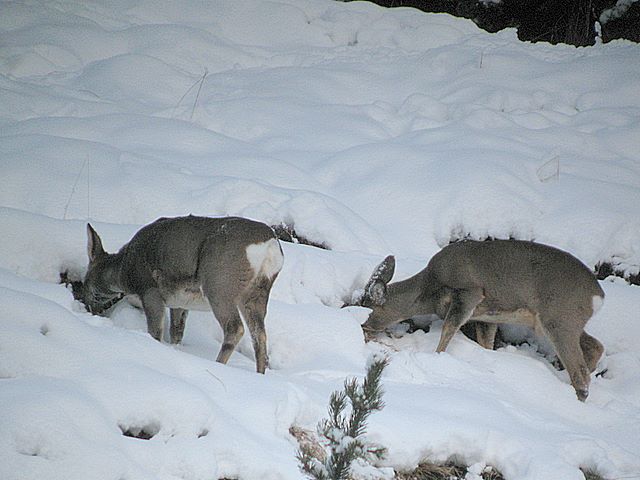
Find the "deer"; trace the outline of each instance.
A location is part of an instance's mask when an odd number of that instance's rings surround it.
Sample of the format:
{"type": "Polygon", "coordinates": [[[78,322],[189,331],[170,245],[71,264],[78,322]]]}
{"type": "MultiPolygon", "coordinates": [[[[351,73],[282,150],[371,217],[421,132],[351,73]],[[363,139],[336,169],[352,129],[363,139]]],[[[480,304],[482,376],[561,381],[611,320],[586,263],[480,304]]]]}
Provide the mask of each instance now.
{"type": "Polygon", "coordinates": [[[283,265],[284,256],[279,242],[272,228],[263,223],[239,217],[212,218],[188,215],[184,217],[161,218],[143,227],[117,253],[111,254],[104,250],[100,237],[91,225],[87,224],[87,248],[89,261],[81,295],[90,313],[100,313],[125,295],[140,302],[147,322],[148,333],[161,343],[164,336],[166,308],[170,311],[170,343],[175,344],[182,342],[188,310],[211,311],[222,328],[224,337],[216,360],[225,365],[244,334],[244,321],[251,335],[257,372],[264,374],[268,364],[265,318],[271,289],[283,265]]]}
{"type": "Polygon", "coordinates": [[[605,295],[594,274],[579,260],[568,252],[536,242],[520,240],[497,240],[487,241],[463,240],[446,246],[434,255],[423,270],[404,280],[390,283],[395,270],[395,258],[391,255],[375,268],[358,303],[372,310],[362,327],[366,341],[373,339],[388,326],[418,315],[434,314],[444,321],[436,353],[444,352],[456,332],[468,321],[475,321],[477,342],[485,348],[493,349],[498,324],[518,324],[530,327],[539,335],[543,335],[550,341],[567,372],[578,399],[584,402],[589,394],[590,377],[602,355],[604,347],[598,340],[584,331],[585,325],[601,306],[605,295]]]}

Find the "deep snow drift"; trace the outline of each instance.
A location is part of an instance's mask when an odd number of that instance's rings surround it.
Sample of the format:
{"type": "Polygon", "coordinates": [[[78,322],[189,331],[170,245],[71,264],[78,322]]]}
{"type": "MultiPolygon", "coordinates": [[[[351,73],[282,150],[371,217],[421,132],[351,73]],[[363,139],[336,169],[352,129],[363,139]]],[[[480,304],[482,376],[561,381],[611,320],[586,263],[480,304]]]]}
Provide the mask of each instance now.
{"type": "Polygon", "coordinates": [[[585,49],[518,42],[511,30],[490,36],[468,21],[406,9],[386,10],[369,4],[318,0],[138,2],[13,2],[3,4],[0,27],[0,479],[298,479],[291,425],[312,429],[325,412],[330,392],[340,387],[346,376],[361,375],[371,354],[385,351],[392,360],[384,375],[386,409],[371,416],[369,436],[390,448],[384,466],[409,469],[422,460],[443,461],[454,454],[469,464],[494,465],[510,480],[582,479],[579,467],[595,469],[607,478],[640,478],[640,289],[618,280],[601,282],[608,298],[586,329],[604,343],[606,351],[586,404],[578,402],[565,372],[555,370],[547,356],[527,344],[486,351],[459,333],[444,354],[434,354],[441,326],[435,321],[429,333],[404,334],[399,326],[381,343],[364,344],[360,326],[369,312],[361,307],[339,308],[364,283],[374,266],[389,252],[398,255],[397,279],[416,273],[443,244],[465,236],[533,239],[568,250],[590,266],[606,260],[628,274],[639,273],[640,259],[640,68],[638,45],[620,41],[585,49]],[[86,267],[85,223],[89,218],[110,252],[119,249],[139,227],[157,217],[189,214],[242,215],[273,224],[285,222],[309,239],[327,244],[332,251],[285,243],[285,266],[275,285],[266,321],[271,367],[265,376],[255,374],[251,342],[246,336],[226,367],[214,362],[223,334],[209,312],[191,312],[183,345],[174,347],[151,340],[141,312],[121,301],[106,318],[89,315],[58,280],[61,270],[80,276],[86,267]],[[144,440],[122,434],[142,432],[153,438],[144,440]]]}

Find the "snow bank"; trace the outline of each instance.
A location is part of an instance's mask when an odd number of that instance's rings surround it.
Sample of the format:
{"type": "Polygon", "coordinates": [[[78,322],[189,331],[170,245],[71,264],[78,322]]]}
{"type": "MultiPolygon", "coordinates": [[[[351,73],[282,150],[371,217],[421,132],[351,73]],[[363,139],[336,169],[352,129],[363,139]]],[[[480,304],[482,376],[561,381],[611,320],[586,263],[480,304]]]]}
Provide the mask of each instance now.
{"type": "Polygon", "coordinates": [[[384,352],[392,358],[384,378],[386,408],[371,417],[370,435],[390,449],[384,464],[398,468],[457,455],[469,464],[497,466],[509,480],[581,479],[580,467],[593,468],[609,479],[638,476],[640,372],[639,288],[605,281],[606,303],[587,328],[607,349],[585,405],[578,402],[565,372],[552,368],[549,352],[528,344],[487,351],[458,334],[445,354],[434,354],[441,323],[408,335],[399,327],[381,344],[364,344],[360,327],[369,310],[359,307],[342,308],[387,253],[398,256],[397,280],[417,272],[446,242],[467,236],[533,239],[569,250],[589,266],[606,260],[628,274],[640,271],[640,72],[636,45],[620,41],[588,48],[519,43],[511,30],[490,36],[468,21],[404,8],[387,10],[368,3],[319,0],[141,2],[65,2],[37,5],[18,1],[3,5],[0,24],[0,298],[0,477],[10,479],[297,479],[296,442],[287,432],[292,424],[311,429],[326,412],[328,396],[349,376],[362,374],[370,353],[384,352]],[[266,323],[271,367],[265,376],[255,374],[251,341],[244,337],[227,366],[214,363],[223,335],[210,312],[191,312],[182,346],[172,347],[150,339],[142,312],[122,301],[105,317],[90,316],[59,281],[61,271],[79,279],[86,269],[86,221],[98,230],[108,251],[117,251],[141,226],[161,216],[189,215],[242,215],[272,224],[287,223],[299,234],[332,250],[285,243],[285,264],[273,290],[266,323]]]}

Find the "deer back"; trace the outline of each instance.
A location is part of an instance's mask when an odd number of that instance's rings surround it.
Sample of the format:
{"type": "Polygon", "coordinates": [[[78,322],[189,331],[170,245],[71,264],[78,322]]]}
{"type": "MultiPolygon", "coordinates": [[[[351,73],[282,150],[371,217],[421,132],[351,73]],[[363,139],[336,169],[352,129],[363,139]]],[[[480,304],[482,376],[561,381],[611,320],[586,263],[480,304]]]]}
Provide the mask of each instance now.
{"type": "Polygon", "coordinates": [[[256,276],[261,268],[267,269],[263,274],[272,277],[281,268],[281,254],[274,258],[271,267],[262,265],[267,251],[259,251],[260,246],[272,241],[275,246],[277,241],[271,228],[262,223],[237,217],[213,218],[190,216],[174,218],[162,218],[142,228],[118,254],[122,256],[120,275],[124,290],[128,293],[140,293],[154,285],[169,290],[189,283],[200,284],[205,277],[223,279],[226,284],[241,284],[256,276]]]}
{"type": "Polygon", "coordinates": [[[544,306],[562,310],[561,314],[570,313],[566,310],[581,309],[592,306],[593,297],[603,297],[604,294],[593,273],[579,260],[571,254],[553,247],[533,242],[513,240],[473,241],[468,240],[452,244],[444,248],[433,257],[424,271],[426,284],[461,289],[481,288],[485,298],[484,303],[488,308],[500,311],[508,311],[520,308],[528,308],[537,312],[544,306]]]}

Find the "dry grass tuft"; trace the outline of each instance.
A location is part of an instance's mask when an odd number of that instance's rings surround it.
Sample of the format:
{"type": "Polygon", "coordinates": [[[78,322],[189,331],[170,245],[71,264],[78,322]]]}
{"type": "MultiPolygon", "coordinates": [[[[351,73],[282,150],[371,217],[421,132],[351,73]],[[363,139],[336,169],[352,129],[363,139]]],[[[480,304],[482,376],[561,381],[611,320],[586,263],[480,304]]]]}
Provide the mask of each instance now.
{"type": "Polygon", "coordinates": [[[466,472],[466,467],[453,464],[438,465],[431,463],[421,463],[417,468],[412,471],[406,472],[397,472],[395,478],[398,480],[439,480],[462,479],[466,472]]]}
{"type": "Polygon", "coordinates": [[[315,433],[297,426],[293,425],[289,428],[289,432],[297,441],[301,448],[305,448],[311,456],[321,462],[326,461],[326,451],[320,443],[315,433]]]}
{"type": "MultiPolygon", "coordinates": [[[[417,468],[411,471],[397,472],[395,478],[397,480],[463,480],[468,471],[468,467],[463,465],[459,462],[454,460],[441,465],[428,462],[421,463],[417,468]]],[[[502,474],[492,467],[487,467],[481,474],[482,480],[504,480],[502,474]]]]}
{"type": "Polygon", "coordinates": [[[580,469],[585,477],[585,480],[606,480],[605,478],[594,469],[593,468],[581,467],[580,469]]]}

